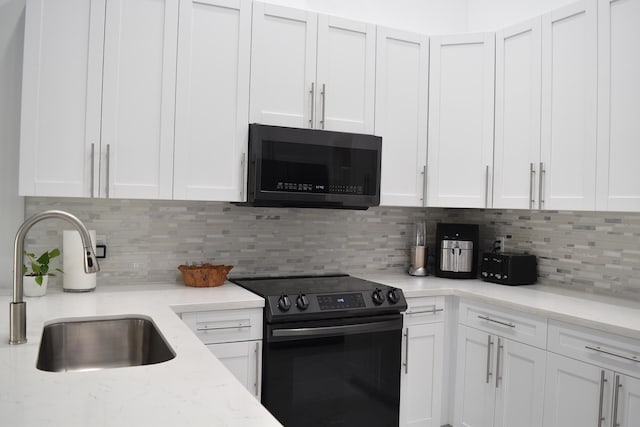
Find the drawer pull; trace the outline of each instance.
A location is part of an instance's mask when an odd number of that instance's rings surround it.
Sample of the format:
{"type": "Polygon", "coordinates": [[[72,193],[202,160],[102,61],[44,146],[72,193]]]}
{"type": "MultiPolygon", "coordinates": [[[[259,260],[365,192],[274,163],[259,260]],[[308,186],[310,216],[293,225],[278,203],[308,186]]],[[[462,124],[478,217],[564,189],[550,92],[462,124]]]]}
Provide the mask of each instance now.
{"type": "Polygon", "coordinates": [[[495,323],[505,326],[513,328],[517,327],[516,326],[516,325],[510,322],[504,322],[492,319],[487,316],[484,316],[478,315],[478,318],[484,320],[495,323]]]}
{"type": "Polygon", "coordinates": [[[606,350],[605,350],[598,346],[585,346],[585,348],[591,350],[609,355],[627,360],[636,362],[640,362],[640,358],[637,356],[633,356],[625,355],[606,350]]]}
{"type": "Polygon", "coordinates": [[[251,325],[238,325],[236,326],[232,326],[212,327],[199,327],[198,326],[197,331],[201,332],[202,331],[226,330],[230,330],[241,329],[251,328],[251,325]]]}
{"type": "Polygon", "coordinates": [[[405,313],[409,315],[418,314],[434,314],[438,312],[442,312],[445,310],[442,308],[435,308],[430,310],[416,311],[409,311],[405,313]]]}

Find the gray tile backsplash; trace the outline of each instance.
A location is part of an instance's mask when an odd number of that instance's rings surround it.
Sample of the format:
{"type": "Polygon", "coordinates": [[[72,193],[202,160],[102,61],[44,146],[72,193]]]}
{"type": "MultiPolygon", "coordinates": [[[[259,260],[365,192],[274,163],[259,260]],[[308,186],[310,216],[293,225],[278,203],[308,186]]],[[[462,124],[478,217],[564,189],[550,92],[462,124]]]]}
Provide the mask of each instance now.
{"type": "MultiPolygon", "coordinates": [[[[510,235],[507,245],[508,251],[533,253],[539,257],[539,283],[593,293],[601,293],[640,300],[640,214],[549,211],[379,207],[363,211],[269,208],[252,208],[217,202],[152,201],[60,198],[26,198],[27,215],[47,209],[63,209],[75,214],[100,236],[106,236],[108,252],[98,277],[98,286],[117,284],[140,284],[181,280],[176,267],[182,263],[207,261],[235,265],[230,275],[263,275],[375,270],[404,271],[408,266],[409,235],[416,220],[427,220],[429,245],[435,246],[435,223],[440,222],[465,222],[481,224],[481,250],[490,248],[496,235],[510,235]]],[[[28,235],[28,248],[39,251],[62,245],[61,231],[67,224],[57,221],[38,223],[28,235]]]]}
{"type": "MultiPolygon", "coordinates": [[[[123,283],[145,283],[181,280],[177,266],[189,262],[207,262],[235,265],[230,275],[267,275],[392,269],[399,271],[408,267],[409,235],[414,221],[426,219],[426,210],[415,208],[375,208],[365,211],[242,207],[227,203],[210,202],[117,200],[61,198],[28,198],[26,202],[27,216],[48,209],[63,209],[75,214],[91,229],[95,229],[98,236],[106,236],[107,258],[101,261],[101,271],[98,277],[98,286],[123,283]]],[[[46,221],[36,225],[29,234],[27,244],[29,249],[43,251],[62,244],[61,230],[69,227],[61,221],[46,221]]]]}
{"type": "Polygon", "coordinates": [[[496,236],[512,236],[507,240],[506,251],[527,252],[538,255],[540,284],[640,300],[640,213],[505,210],[453,209],[429,209],[428,218],[446,218],[449,222],[481,223],[481,249],[490,249],[496,236]]]}

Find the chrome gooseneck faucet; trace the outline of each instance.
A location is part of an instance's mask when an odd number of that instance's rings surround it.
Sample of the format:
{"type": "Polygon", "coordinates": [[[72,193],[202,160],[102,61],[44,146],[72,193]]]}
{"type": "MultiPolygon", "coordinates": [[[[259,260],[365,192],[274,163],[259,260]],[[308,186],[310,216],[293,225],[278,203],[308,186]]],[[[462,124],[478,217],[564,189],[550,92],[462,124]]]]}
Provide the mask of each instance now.
{"type": "Polygon", "coordinates": [[[48,210],[34,215],[25,221],[20,227],[17,232],[14,244],[14,263],[13,298],[10,304],[10,331],[9,344],[19,344],[26,343],[26,304],[23,300],[23,272],[22,268],[24,260],[24,243],[27,232],[37,223],[43,220],[51,218],[55,218],[64,220],[72,224],[79,231],[84,249],[84,270],[86,274],[98,272],[100,268],[93,250],[90,236],[84,224],[75,216],[67,212],[58,210],[48,210]]]}

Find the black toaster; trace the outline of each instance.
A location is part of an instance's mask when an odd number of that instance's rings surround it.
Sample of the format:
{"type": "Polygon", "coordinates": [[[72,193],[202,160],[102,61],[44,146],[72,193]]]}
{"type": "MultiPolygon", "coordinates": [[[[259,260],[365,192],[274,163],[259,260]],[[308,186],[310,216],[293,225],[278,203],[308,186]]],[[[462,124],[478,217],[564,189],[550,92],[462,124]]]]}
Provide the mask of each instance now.
{"type": "Polygon", "coordinates": [[[485,281],[507,285],[523,285],[536,283],[537,277],[537,259],[535,255],[526,254],[504,253],[485,252],[482,256],[480,273],[480,277],[485,281]]]}

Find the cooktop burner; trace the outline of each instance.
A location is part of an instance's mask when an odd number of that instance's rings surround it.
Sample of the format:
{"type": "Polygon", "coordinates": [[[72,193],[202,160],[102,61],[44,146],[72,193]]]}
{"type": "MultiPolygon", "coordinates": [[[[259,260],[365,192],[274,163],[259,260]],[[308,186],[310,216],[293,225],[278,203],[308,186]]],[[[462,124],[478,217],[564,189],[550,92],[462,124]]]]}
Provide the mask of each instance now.
{"type": "Polygon", "coordinates": [[[317,319],[358,317],[403,312],[407,307],[404,295],[400,289],[342,274],[321,276],[298,276],[247,278],[235,278],[229,280],[265,298],[265,320],[272,323],[283,321],[297,321],[317,319]]]}

